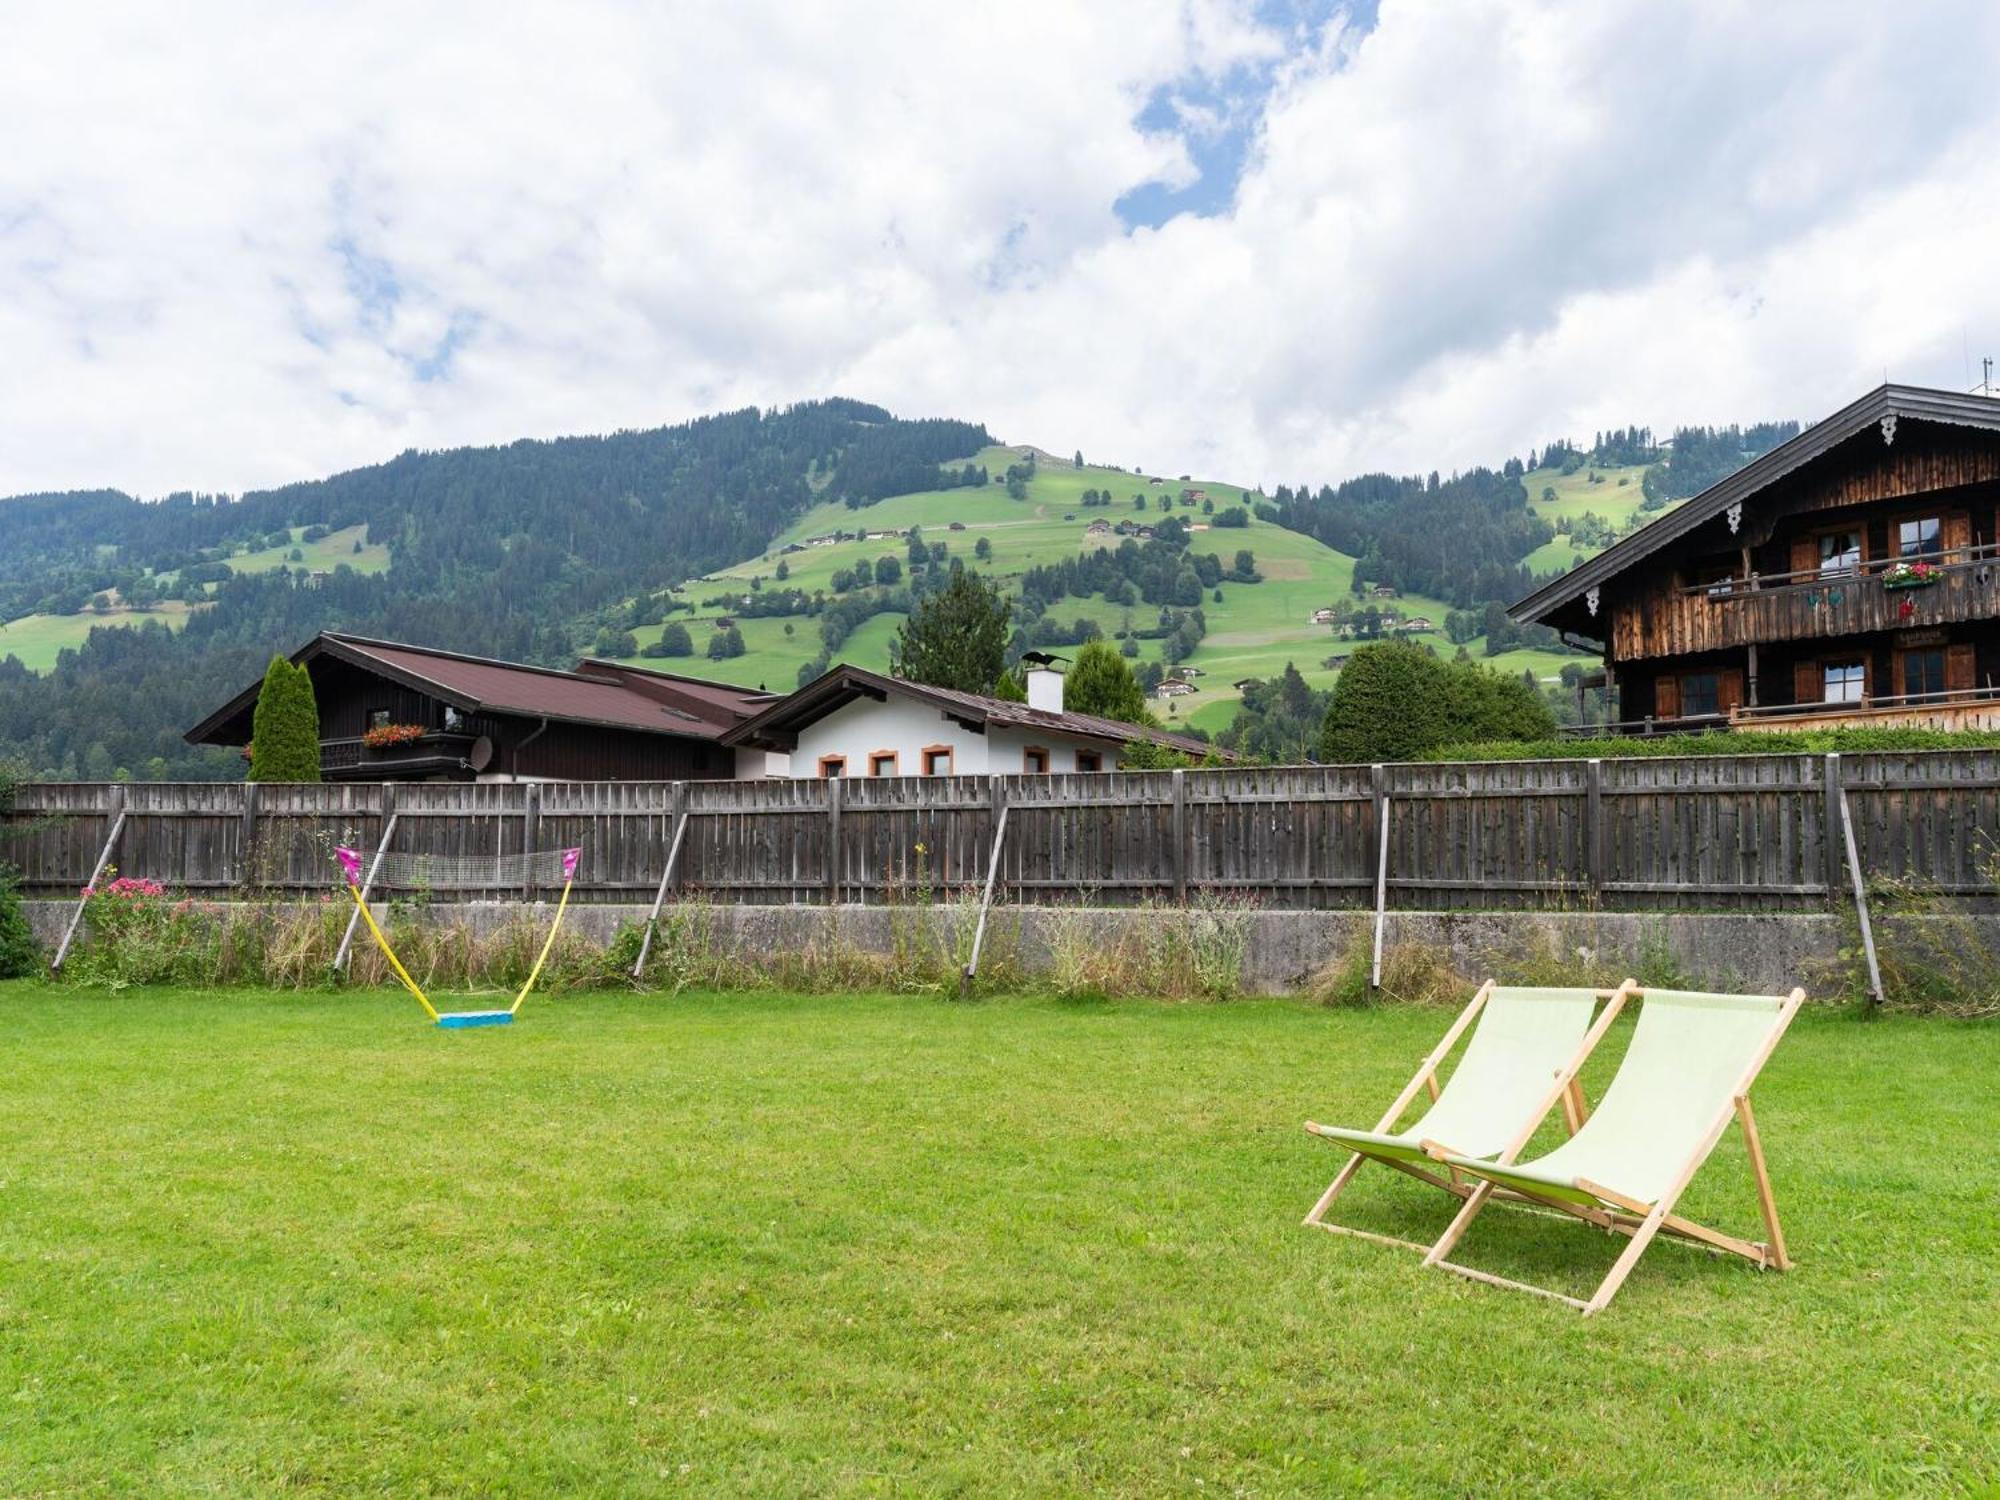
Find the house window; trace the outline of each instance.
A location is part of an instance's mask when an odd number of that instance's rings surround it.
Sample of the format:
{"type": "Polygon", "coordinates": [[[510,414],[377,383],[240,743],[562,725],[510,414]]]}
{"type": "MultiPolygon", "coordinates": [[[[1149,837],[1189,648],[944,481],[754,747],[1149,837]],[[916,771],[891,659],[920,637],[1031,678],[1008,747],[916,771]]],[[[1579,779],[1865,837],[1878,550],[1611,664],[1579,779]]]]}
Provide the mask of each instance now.
{"type": "Polygon", "coordinates": [[[445,705],[443,712],[443,726],[446,732],[455,732],[460,730],[464,727],[465,719],[461,711],[451,705],[445,705]]]}
{"type": "Polygon", "coordinates": [[[1076,755],[1077,768],[1079,772],[1091,773],[1100,772],[1103,768],[1100,752],[1089,750],[1079,750],[1076,755]]]}
{"type": "Polygon", "coordinates": [[[1025,774],[1047,774],[1049,770],[1049,752],[1046,748],[1030,746],[1025,748],[1023,754],[1023,766],[1025,774]]]}
{"type": "Polygon", "coordinates": [[[837,755],[828,755],[820,758],[818,762],[818,776],[823,779],[830,779],[844,776],[846,772],[846,757],[837,755]]]}
{"type": "Polygon", "coordinates": [[[366,721],[366,727],[370,730],[386,728],[392,723],[391,710],[385,708],[368,710],[366,721]]]}
{"type": "Polygon", "coordinates": [[[1849,531],[1825,534],[1819,537],[1819,571],[1822,576],[1834,576],[1851,574],[1857,569],[1863,557],[1860,532],[1849,531]]]}
{"type": "Polygon", "coordinates": [[[953,748],[947,745],[930,745],[922,750],[922,767],[924,776],[947,776],[953,774],[953,748]]]}
{"type": "Polygon", "coordinates": [[[883,750],[870,753],[868,760],[868,769],[870,777],[895,777],[898,773],[898,753],[892,750],[883,750]]]}
{"type": "Polygon", "coordinates": [[[1934,516],[1898,522],[1898,555],[1904,557],[1938,554],[1942,551],[1940,519],[1934,516]]]}
{"type": "Polygon", "coordinates": [[[1942,649],[1909,650],[1902,655],[1902,692],[1912,697],[1944,693],[1945,689],[1945,654],[1942,649]]]}
{"type": "Polygon", "coordinates": [[[1823,701],[1830,703],[1857,703],[1862,701],[1865,693],[1865,664],[1860,661],[1827,662],[1823,669],[1823,701]]]}
{"type": "Polygon", "coordinates": [[[1685,674],[1681,679],[1682,715],[1690,717],[1719,713],[1719,680],[1716,673],[1685,674]]]}

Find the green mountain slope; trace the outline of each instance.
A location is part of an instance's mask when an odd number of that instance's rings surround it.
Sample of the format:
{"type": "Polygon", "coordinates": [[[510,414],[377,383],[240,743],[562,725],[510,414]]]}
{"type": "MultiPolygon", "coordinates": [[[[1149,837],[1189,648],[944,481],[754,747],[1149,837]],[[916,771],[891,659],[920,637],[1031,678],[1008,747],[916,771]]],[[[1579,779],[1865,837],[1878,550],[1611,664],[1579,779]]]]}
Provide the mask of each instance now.
{"type": "MultiPolygon", "coordinates": [[[[1189,552],[1215,552],[1227,566],[1238,549],[1251,550],[1263,582],[1224,582],[1202,600],[1208,633],[1182,665],[1195,670],[1196,693],[1156,703],[1161,717],[1217,732],[1233,717],[1242,679],[1271,677],[1293,663],[1314,687],[1328,686],[1338,672],[1328,661],[1355,649],[1329,625],[1312,623],[1314,612],[1349,599],[1355,559],[1312,538],[1253,516],[1247,528],[1214,528],[1200,505],[1179,503],[1183,489],[1197,490],[1219,510],[1253,501],[1256,493],[1226,482],[1149,476],[1041,456],[1023,499],[1012,499],[998,479],[1033,450],[993,446],[972,458],[996,478],[984,487],[921,492],[892,497],[858,508],[820,503],[784,530],[769,549],[672,591],[697,608],[670,617],[690,630],[696,654],[670,662],[674,667],[740,684],[787,690],[822,649],[813,617],[742,618],[738,611],[751,586],[830,592],[835,576],[890,558],[905,562],[909,527],[1013,594],[1025,571],[1119,541],[1085,534],[1092,522],[1157,522],[1162,500],[1193,529],[1189,552]],[[723,617],[734,621],[746,648],[743,656],[711,660],[705,647],[723,617]],[[1112,497],[1109,505],[1083,503],[1091,492],[1112,497]],[[723,596],[737,602],[724,606],[706,602],[723,596]],[[983,539],[991,555],[976,556],[983,539]]],[[[1047,609],[1052,620],[1092,619],[1108,638],[1151,625],[1159,610],[1143,603],[1124,607],[1095,598],[1066,598],[1047,609]]],[[[834,659],[882,671],[901,614],[881,614],[868,620],[834,652],[834,659]]],[[[1448,604],[1422,595],[1400,595],[1391,603],[1405,618],[1428,617],[1437,628],[1411,636],[1447,654],[1455,650],[1442,632],[1448,604]]],[[[1508,651],[1490,659],[1496,667],[1554,678],[1563,658],[1559,653],[1508,651]]],[[[1140,640],[1134,664],[1164,661],[1162,641],[1140,640]]],[[[632,629],[641,648],[659,639],[665,623],[632,629]]]]}

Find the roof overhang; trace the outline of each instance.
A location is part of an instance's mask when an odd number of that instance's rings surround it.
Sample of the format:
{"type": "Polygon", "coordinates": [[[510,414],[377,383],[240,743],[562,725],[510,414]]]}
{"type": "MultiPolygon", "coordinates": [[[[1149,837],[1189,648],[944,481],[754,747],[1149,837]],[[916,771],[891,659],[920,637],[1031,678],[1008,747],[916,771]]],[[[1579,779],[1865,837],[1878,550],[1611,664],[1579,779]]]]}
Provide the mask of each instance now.
{"type": "Polygon", "coordinates": [[[1893,441],[1897,424],[1904,419],[2000,431],[2000,399],[1911,386],[1883,385],[1688,500],[1658,520],[1532,592],[1509,608],[1509,617],[1523,624],[1542,621],[1675,541],[1688,536],[1765,489],[1850,440],[1873,430],[1885,444],[1893,441]]]}
{"type": "MultiPolygon", "coordinates": [[[[894,680],[879,678],[843,664],[830,669],[820,677],[721,734],[717,742],[725,746],[746,746],[787,753],[794,748],[799,731],[847,704],[862,698],[885,702],[894,680]]],[[[983,722],[972,727],[983,733],[983,722]]]]}

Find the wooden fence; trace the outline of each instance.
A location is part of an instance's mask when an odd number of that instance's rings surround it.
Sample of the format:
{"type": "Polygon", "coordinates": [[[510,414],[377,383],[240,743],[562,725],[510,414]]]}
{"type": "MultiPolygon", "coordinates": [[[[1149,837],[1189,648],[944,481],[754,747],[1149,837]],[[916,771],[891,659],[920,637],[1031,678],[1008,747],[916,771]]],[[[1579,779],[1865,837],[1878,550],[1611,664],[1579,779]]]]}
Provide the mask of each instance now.
{"type": "MultiPolygon", "coordinates": [[[[74,896],[100,861],[199,897],[336,890],[335,843],[373,852],[393,816],[393,848],[412,853],[479,855],[583,845],[578,900],[649,903],[658,892],[683,819],[686,833],[667,894],[756,903],[918,900],[983,884],[1002,807],[1008,809],[997,882],[1003,900],[1114,905],[1177,901],[1220,891],[1283,909],[1375,905],[1408,908],[1796,909],[1818,907],[1847,890],[1839,800],[1847,799],[1860,868],[1958,897],[1990,893],[2000,842],[2000,751],[1950,751],[1901,754],[1797,755],[1128,772],[1058,776],[652,783],[232,785],[186,784],[48,784],[26,786],[0,822],[0,860],[20,868],[29,895],[74,896]]],[[[506,899],[516,892],[493,889],[456,895],[506,899]]]]}

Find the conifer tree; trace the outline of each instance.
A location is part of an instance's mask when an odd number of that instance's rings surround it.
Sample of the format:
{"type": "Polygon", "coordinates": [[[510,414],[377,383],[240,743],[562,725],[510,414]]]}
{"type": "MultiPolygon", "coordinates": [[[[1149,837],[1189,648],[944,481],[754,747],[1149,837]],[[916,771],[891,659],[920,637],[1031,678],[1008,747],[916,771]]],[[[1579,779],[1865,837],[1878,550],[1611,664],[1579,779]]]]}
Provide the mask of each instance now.
{"type": "Polygon", "coordinates": [[[247,779],[260,782],[314,782],[320,782],[319,721],[316,700],[309,674],[304,667],[294,667],[284,656],[273,656],[253,713],[252,761],[247,779]]]}

